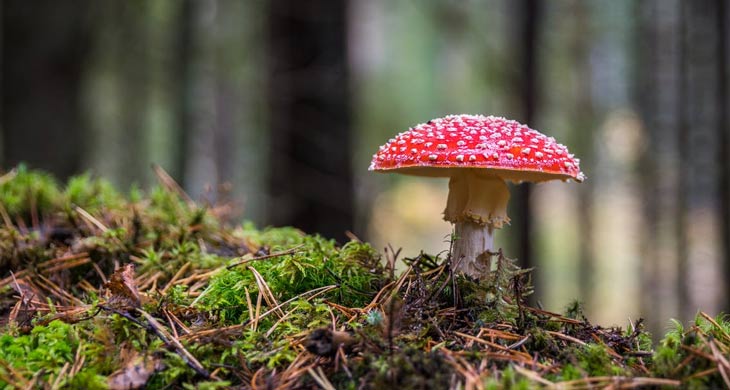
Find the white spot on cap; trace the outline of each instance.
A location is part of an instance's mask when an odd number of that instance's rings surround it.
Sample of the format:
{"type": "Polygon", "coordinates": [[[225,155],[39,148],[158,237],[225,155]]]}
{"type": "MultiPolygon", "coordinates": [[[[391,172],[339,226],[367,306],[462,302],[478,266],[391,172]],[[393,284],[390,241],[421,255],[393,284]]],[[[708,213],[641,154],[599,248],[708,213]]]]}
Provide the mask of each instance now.
{"type": "Polygon", "coordinates": [[[464,155],[462,154],[460,154],[455,157],[456,161],[463,162],[464,160],[464,155]]]}
{"type": "Polygon", "coordinates": [[[401,140],[398,141],[397,144],[401,145],[406,143],[406,141],[401,139],[401,140]]]}
{"type": "Polygon", "coordinates": [[[466,144],[466,142],[462,140],[460,140],[457,142],[457,146],[465,146],[466,144]]]}
{"type": "Polygon", "coordinates": [[[537,144],[539,142],[538,138],[533,138],[532,137],[531,142],[537,144]]]}
{"type": "Polygon", "coordinates": [[[482,141],[486,141],[487,139],[487,137],[483,135],[478,138],[482,141]]]}
{"type": "Polygon", "coordinates": [[[412,148],[411,151],[412,154],[416,154],[418,151],[416,148],[412,148]]]}
{"type": "Polygon", "coordinates": [[[384,155],[380,155],[379,154],[378,159],[382,161],[383,160],[385,160],[385,156],[384,155]]]}
{"type": "Polygon", "coordinates": [[[433,142],[426,142],[425,145],[427,147],[431,147],[433,144],[433,142]]]}
{"type": "Polygon", "coordinates": [[[395,151],[393,152],[397,151],[397,147],[393,146],[392,148],[391,146],[391,151],[395,151]]]}
{"type": "Polygon", "coordinates": [[[400,150],[400,152],[405,152],[407,149],[407,147],[401,147],[400,150]]]}
{"type": "Polygon", "coordinates": [[[413,144],[421,144],[425,142],[423,139],[415,139],[410,142],[413,144]]]}
{"type": "Polygon", "coordinates": [[[469,157],[469,161],[474,162],[472,161],[476,161],[477,158],[476,155],[470,155],[469,157]]]}
{"type": "Polygon", "coordinates": [[[519,137],[514,137],[512,140],[513,143],[519,143],[523,142],[523,139],[519,137]]]}
{"type": "Polygon", "coordinates": [[[429,155],[428,157],[430,161],[434,161],[437,160],[438,156],[434,154],[429,155]]]}
{"type": "Polygon", "coordinates": [[[508,160],[512,160],[514,157],[515,156],[511,153],[506,153],[505,156],[508,160]]]}
{"type": "Polygon", "coordinates": [[[505,140],[501,140],[496,143],[500,146],[506,146],[507,142],[505,140]]]}
{"type": "Polygon", "coordinates": [[[476,150],[477,149],[486,149],[486,144],[482,143],[475,145],[476,150]]]}
{"type": "Polygon", "coordinates": [[[537,151],[536,153],[535,151],[535,157],[538,159],[540,159],[545,155],[541,152],[537,151]]]}
{"type": "Polygon", "coordinates": [[[521,151],[521,153],[525,155],[529,155],[529,154],[531,150],[530,148],[523,148],[521,151]]]}
{"type": "Polygon", "coordinates": [[[447,145],[442,143],[440,144],[438,144],[437,147],[439,149],[446,149],[447,147],[447,145]]]}
{"type": "Polygon", "coordinates": [[[573,167],[573,163],[569,161],[565,161],[564,164],[565,167],[567,168],[571,168],[573,167]]]}

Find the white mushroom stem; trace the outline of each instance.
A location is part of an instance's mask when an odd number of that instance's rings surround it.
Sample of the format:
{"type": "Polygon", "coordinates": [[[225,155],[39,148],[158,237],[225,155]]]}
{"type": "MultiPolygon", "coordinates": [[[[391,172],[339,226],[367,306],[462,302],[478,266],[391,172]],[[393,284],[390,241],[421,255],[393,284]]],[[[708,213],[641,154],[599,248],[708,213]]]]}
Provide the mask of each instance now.
{"type": "Polygon", "coordinates": [[[493,250],[493,237],[494,229],[501,228],[504,223],[510,223],[506,210],[510,195],[506,183],[498,176],[478,174],[476,170],[464,169],[451,177],[449,184],[449,194],[446,208],[444,212],[444,219],[455,224],[455,239],[452,250],[452,260],[456,265],[456,271],[478,279],[488,275],[490,256],[484,252],[493,250]]]}
{"type": "Polygon", "coordinates": [[[486,276],[491,266],[490,261],[490,256],[487,252],[493,250],[493,228],[479,225],[470,221],[455,222],[455,239],[452,250],[452,260],[455,265],[455,269],[457,273],[464,274],[474,278],[479,279],[486,276]]]}

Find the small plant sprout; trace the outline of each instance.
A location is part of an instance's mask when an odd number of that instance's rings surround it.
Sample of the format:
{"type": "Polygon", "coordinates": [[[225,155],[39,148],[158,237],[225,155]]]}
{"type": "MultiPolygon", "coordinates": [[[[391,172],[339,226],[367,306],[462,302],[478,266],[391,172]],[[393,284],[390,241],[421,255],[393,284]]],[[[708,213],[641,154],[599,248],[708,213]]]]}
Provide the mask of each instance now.
{"type": "Polygon", "coordinates": [[[569,153],[566,147],[558,143],[554,139],[515,121],[499,117],[474,115],[451,115],[420,124],[390,139],[373,157],[369,170],[383,172],[392,172],[420,176],[450,178],[448,198],[443,218],[455,225],[456,240],[452,249],[452,260],[456,265],[456,271],[481,280],[488,275],[490,254],[493,247],[493,231],[510,222],[506,211],[510,195],[506,182],[540,182],[557,179],[583,181],[584,177],[579,168],[579,160],[569,153]]]}

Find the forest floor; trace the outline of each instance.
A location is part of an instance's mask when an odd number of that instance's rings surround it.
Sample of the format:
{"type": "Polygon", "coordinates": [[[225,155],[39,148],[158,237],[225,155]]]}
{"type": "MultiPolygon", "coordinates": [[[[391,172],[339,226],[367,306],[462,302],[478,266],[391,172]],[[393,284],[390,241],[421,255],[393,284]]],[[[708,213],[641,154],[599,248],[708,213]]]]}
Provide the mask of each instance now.
{"type": "Polygon", "coordinates": [[[687,326],[676,322],[656,346],[637,320],[625,329],[605,328],[588,322],[576,303],[564,313],[552,313],[528,305],[530,272],[518,269],[511,260],[495,252],[490,276],[480,283],[451,273],[449,256],[422,255],[400,259],[397,251],[388,250],[381,254],[356,238],[340,247],[334,241],[289,227],[258,230],[249,224],[230,224],[231,205],[194,204],[164,172],[157,170],[160,185],[146,193],[135,188],[125,197],[104,180],[82,175],[61,186],[47,174],[20,168],[0,178],[0,389],[318,389],[504,389],[541,387],[566,389],[613,388],[730,387],[730,321],[699,313],[695,321],[687,326]]]}

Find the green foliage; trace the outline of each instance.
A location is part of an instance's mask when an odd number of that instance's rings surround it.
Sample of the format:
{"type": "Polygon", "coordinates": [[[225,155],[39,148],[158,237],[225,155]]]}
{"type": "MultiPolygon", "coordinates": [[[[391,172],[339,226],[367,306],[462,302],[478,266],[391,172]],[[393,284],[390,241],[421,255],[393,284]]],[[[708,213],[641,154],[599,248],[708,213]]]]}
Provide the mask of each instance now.
{"type": "Polygon", "coordinates": [[[512,367],[508,367],[502,371],[498,377],[489,377],[485,379],[484,384],[485,389],[506,390],[526,390],[535,388],[537,385],[526,378],[518,376],[512,367]]]}
{"type": "Polygon", "coordinates": [[[684,337],[684,326],[678,321],[673,318],[670,322],[671,326],[660,343],[655,353],[654,358],[655,366],[657,371],[666,375],[676,368],[684,355],[681,350],[682,341],[684,337]]]}
{"type": "Polygon", "coordinates": [[[564,381],[575,380],[585,377],[584,371],[571,364],[564,365],[556,379],[560,381],[564,381]]]}
{"type": "Polygon", "coordinates": [[[199,302],[202,308],[216,312],[220,320],[226,323],[238,323],[249,318],[247,294],[252,303],[256,301],[260,290],[253,269],[260,274],[277,300],[281,302],[312,290],[326,286],[337,286],[336,290],[325,295],[343,305],[354,306],[362,306],[370,301],[380,286],[377,273],[372,271],[378,261],[377,255],[369,244],[352,241],[348,243],[340,250],[335,246],[335,242],[319,236],[308,236],[295,229],[289,228],[270,228],[249,237],[253,242],[260,244],[267,243],[273,253],[284,251],[294,248],[296,252],[258,261],[251,261],[228,270],[223,270],[212,279],[208,288],[199,302]]]}
{"type": "Polygon", "coordinates": [[[654,346],[653,341],[649,332],[643,330],[643,326],[639,326],[639,329],[633,328],[637,325],[631,324],[631,326],[627,328],[624,337],[634,337],[637,346],[637,350],[642,351],[652,351],[654,346]]]}
{"type": "Polygon", "coordinates": [[[169,289],[165,297],[166,302],[169,304],[183,306],[188,306],[192,301],[188,293],[188,286],[182,285],[175,285],[169,289]]]}
{"type": "Polygon", "coordinates": [[[164,389],[176,383],[184,383],[187,381],[192,381],[193,374],[191,373],[189,368],[180,356],[171,351],[164,351],[163,358],[165,369],[152,376],[147,383],[146,389],[164,389]]]}
{"type": "MultiPolygon", "coordinates": [[[[26,378],[39,374],[43,380],[47,380],[51,375],[57,376],[65,364],[73,364],[77,353],[84,354],[88,357],[92,357],[74,326],[58,321],[54,321],[46,326],[37,326],[27,335],[14,335],[7,333],[0,335],[0,381],[0,386],[4,389],[14,389],[13,383],[6,382],[1,378],[12,378],[11,374],[6,367],[12,367],[14,371],[23,374],[26,378]]],[[[92,389],[101,389],[106,388],[105,378],[97,373],[93,367],[85,366],[74,376],[64,376],[61,383],[65,388],[74,389],[83,383],[83,388],[92,389]]]]}
{"type": "Polygon", "coordinates": [[[225,264],[229,259],[203,250],[197,241],[185,241],[183,242],[176,242],[160,243],[159,248],[149,248],[142,251],[140,258],[142,260],[138,268],[139,272],[156,271],[161,271],[166,274],[172,275],[187,263],[191,270],[208,270],[217,268],[225,264]]]}
{"type": "Polygon", "coordinates": [[[578,319],[584,318],[584,314],[583,305],[580,301],[576,300],[572,300],[566,307],[565,311],[565,315],[567,318],[578,319]]]}
{"type": "Polygon", "coordinates": [[[81,175],[70,178],[66,186],[65,193],[67,201],[72,205],[78,206],[93,214],[98,212],[103,209],[117,209],[121,207],[125,201],[121,194],[117,191],[109,181],[101,178],[93,178],[91,174],[86,173],[81,175]]]}
{"type": "Polygon", "coordinates": [[[577,349],[575,355],[580,367],[586,374],[586,376],[616,376],[625,374],[626,370],[619,366],[614,364],[611,356],[604,345],[598,344],[587,344],[577,349]]]}
{"type": "Polygon", "coordinates": [[[150,216],[154,219],[158,219],[162,222],[174,226],[179,226],[186,212],[186,206],[183,200],[179,197],[163,188],[159,186],[154,188],[149,192],[150,208],[151,213],[150,216]]]}
{"type": "Polygon", "coordinates": [[[243,225],[245,235],[251,242],[254,246],[263,247],[268,247],[273,252],[282,251],[303,243],[306,236],[302,231],[292,227],[269,228],[259,231],[250,222],[243,225]]]}
{"type": "MultiPolygon", "coordinates": [[[[730,342],[730,321],[727,315],[722,314],[711,320],[699,313],[695,319],[693,326],[686,328],[678,321],[673,319],[670,322],[670,327],[656,349],[654,356],[654,369],[657,375],[663,377],[681,379],[690,377],[695,373],[711,369],[717,365],[713,360],[703,358],[691,351],[700,351],[708,356],[713,356],[713,348],[710,343],[715,344],[715,348],[719,350],[717,344],[724,344],[726,349],[730,342]]],[[[724,387],[724,381],[718,372],[711,375],[705,375],[688,380],[685,384],[687,388],[705,388],[724,387]]]]}
{"type": "Polygon", "coordinates": [[[40,214],[47,213],[57,208],[61,203],[61,193],[57,183],[51,175],[42,172],[29,170],[26,166],[21,164],[16,169],[16,174],[14,178],[0,185],[0,202],[5,208],[9,215],[13,218],[17,216],[24,218],[28,217],[33,212],[40,214]]]}
{"type": "Polygon", "coordinates": [[[126,251],[127,247],[124,241],[127,234],[126,228],[117,228],[109,229],[101,234],[83,238],[79,240],[79,245],[87,250],[91,250],[97,253],[116,253],[126,251]]]}

